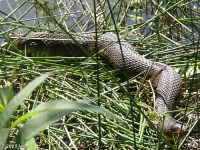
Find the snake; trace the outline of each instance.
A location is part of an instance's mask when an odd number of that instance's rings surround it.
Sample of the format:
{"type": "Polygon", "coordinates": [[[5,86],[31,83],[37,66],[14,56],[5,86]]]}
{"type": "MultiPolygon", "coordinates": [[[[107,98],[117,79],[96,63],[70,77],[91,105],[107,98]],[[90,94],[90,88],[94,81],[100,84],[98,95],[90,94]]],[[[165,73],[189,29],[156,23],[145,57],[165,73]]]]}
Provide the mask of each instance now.
{"type": "Polygon", "coordinates": [[[17,47],[25,52],[27,56],[42,56],[46,55],[59,56],[75,56],[75,57],[88,55],[92,55],[98,52],[100,56],[108,61],[113,67],[117,69],[125,75],[123,76],[131,77],[135,75],[140,74],[148,73],[148,76],[151,78],[155,77],[154,83],[156,86],[155,91],[155,107],[160,114],[167,114],[162,124],[162,130],[165,136],[170,140],[174,139],[179,140],[187,134],[188,130],[186,126],[180,123],[176,122],[168,112],[173,109],[176,101],[180,93],[182,85],[182,81],[180,75],[176,72],[174,68],[166,64],[154,61],[146,58],[138,53],[133,45],[130,44],[127,40],[116,34],[111,32],[102,33],[102,34],[87,33],[67,34],[59,33],[37,32],[32,32],[27,35],[22,36],[18,39],[16,43],[17,47]]]}

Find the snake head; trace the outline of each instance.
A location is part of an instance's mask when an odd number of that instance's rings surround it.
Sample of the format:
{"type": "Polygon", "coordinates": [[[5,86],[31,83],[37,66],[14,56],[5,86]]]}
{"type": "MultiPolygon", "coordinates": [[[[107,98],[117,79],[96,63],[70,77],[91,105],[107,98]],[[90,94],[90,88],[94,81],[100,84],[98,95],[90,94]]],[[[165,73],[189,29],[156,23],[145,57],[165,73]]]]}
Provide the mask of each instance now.
{"type": "MultiPolygon", "coordinates": [[[[31,39],[25,38],[20,38],[16,40],[15,45],[16,45],[18,49],[22,50],[23,54],[24,54],[29,57],[32,56],[36,57],[43,56],[43,57],[46,56],[56,56],[59,54],[56,54],[62,50],[64,49],[59,50],[60,47],[56,45],[57,46],[46,45],[48,44],[44,43],[47,41],[35,38],[29,38],[31,39]],[[56,47],[58,48],[56,50],[55,46],[56,47]]],[[[62,53],[65,53],[63,52],[61,52],[60,56],[62,56],[62,53]]]]}
{"type": "Polygon", "coordinates": [[[175,122],[174,121],[173,119],[166,117],[163,125],[163,130],[164,134],[168,140],[172,141],[179,140],[180,140],[185,137],[188,132],[188,130],[186,126],[175,122]]]}
{"type": "Polygon", "coordinates": [[[17,39],[15,43],[18,48],[20,49],[24,49],[26,47],[30,48],[32,47],[36,48],[34,47],[44,46],[44,43],[40,40],[28,39],[30,40],[26,39],[17,39]]]}
{"type": "Polygon", "coordinates": [[[48,53],[52,51],[48,51],[45,45],[42,41],[38,40],[32,40],[22,39],[18,39],[16,42],[16,47],[17,45],[18,49],[22,50],[23,53],[27,56],[44,56],[48,55],[46,56],[51,55],[48,53]]]}

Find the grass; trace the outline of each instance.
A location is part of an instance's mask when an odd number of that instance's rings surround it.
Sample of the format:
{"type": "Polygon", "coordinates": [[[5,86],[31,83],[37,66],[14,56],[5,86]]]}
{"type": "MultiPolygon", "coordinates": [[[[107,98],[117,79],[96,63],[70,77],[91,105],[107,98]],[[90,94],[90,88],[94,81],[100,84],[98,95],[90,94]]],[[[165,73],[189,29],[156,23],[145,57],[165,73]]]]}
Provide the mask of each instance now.
{"type": "MultiPolygon", "coordinates": [[[[199,125],[198,121],[200,73],[199,68],[200,59],[199,54],[199,20],[198,1],[187,2],[183,1],[156,2],[156,1],[125,3],[119,0],[109,5],[108,1],[98,1],[94,10],[94,4],[84,1],[75,0],[70,3],[66,1],[57,0],[51,3],[47,1],[28,1],[22,2],[12,6],[8,1],[4,2],[7,8],[11,8],[9,12],[1,9],[0,35],[11,44],[11,49],[1,48],[0,55],[1,55],[0,78],[1,88],[12,87],[14,92],[9,92],[8,97],[12,97],[25,88],[27,84],[38,76],[47,72],[54,72],[54,74],[47,78],[39,87],[32,91],[15,111],[6,124],[6,127],[11,127],[16,120],[38,107],[42,103],[50,103],[62,99],[72,101],[88,101],[110,111],[121,119],[121,123],[108,116],[101,115],[86,110],[76,111],[64,117],[48,126],[29,141],[28,145],[35,146],[39,148],[52,149],[144,149],[188,149],[200,147],[199,138],[199,125]],[[182,97],[180,97],[180,103],[179,108],[172,111],[175,112],[175,119],[185,123],[189,129],[189,134],[181,141],[169,142],[149,123],[146,117],[148,117],[154,124],[162,120],[157,116],[153,107],[152,92],[149,83],[142,77],[133,79],[129,88],[122,78],[119,71],[112,68],[105,60],[95,57],[81,57],[77,58],[73,57],[26,57],[18,50],[10,51],[14,48],[10,39],[10,33],[20,32],[25,33],[31,31],[46,31],[56,33],[65,33],[95,31],[99,32],[106,31],[119,32],[119,34],[126,38],[131,44],[135,46],[138,52],[148,58],[153,60],[166,63],[174,67],[182,77],[183,83],[182,97]],[[35,16],[28,17],[31,11],[36,11],[35,16]],[[143,114],[138,111],[142,110],[143,114]],[[31,21],[34,25],[30,24],[31,21]]],[[[12,144],[16,142],[18,132],[26,122],[21,121],[20,124],[9,130],[6,144],[12,144]]],[[[2,107],[1,110],[6,109],[2,107]]]]}

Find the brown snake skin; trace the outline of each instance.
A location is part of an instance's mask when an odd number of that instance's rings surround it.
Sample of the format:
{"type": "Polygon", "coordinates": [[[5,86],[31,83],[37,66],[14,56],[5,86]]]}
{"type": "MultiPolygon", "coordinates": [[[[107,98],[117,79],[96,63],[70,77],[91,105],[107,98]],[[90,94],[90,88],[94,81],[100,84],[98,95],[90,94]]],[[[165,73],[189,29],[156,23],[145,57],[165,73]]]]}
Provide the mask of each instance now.
{"type": "MultiPolygon", "coordinates": [[[[98,47],[101,53],[99,53],[102,57],[107,59],[112,66],[118,69],[126,75],[131,76],[142,73],[149,73],[150,77],[154,77],[157,73],[156,82],[157,87],[155,91],[155,98],[156,96],[155,106],[160,113],[164,113],[172,109],[174,105],[174,102],[180,92],[181,88],[181,79],[178,73],[171,67],[165,64],[157,62],[154,62],[145,58],[135,51],[135,48],[127,42],[122,38],[120,36],[120,44],[118,41],[117,35],[110,33],[107,33],[98,35],[98,47]]],[[[63,34],[58,34],[42,32],[36,32],[25,36],[25,37],[19,39],[17,44],[18,48],[22,49],[26,49],[26,55],[29,56],[59,55],[62,56],[82,56],[85,54],[83,49],[87,49],[86,53],[90,55],[95,53],[95,41],[94,34],[90,33],[85,34],[76,34],[72,37],[76,40],[76,42],[67,35],[63,34]],[[77,46],[80,44],[82,46],[77,46]],[[65,51],[62,50],[65,49],[65,51]]],[[[177,123],[168,115],[170,117],[166,117],[163,124],[163,131],[168,139],[179,139],[183,137],[187,132],[187,128],[183,125],[177,123]]]]}

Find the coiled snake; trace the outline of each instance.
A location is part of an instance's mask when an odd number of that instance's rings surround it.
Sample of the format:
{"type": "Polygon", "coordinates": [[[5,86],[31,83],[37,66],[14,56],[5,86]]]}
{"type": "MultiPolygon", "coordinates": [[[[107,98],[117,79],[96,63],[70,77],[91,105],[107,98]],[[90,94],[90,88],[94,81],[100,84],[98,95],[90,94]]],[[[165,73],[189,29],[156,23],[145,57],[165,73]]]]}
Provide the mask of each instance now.
{"type": "MultiPolygon", "coordinates": [[[[118,69],[125,75],[131,76],[136,74],[148,72],[151,77],[157,75],[156,80],[157,87],[155,91],[155,96],[156,98],[155,105],[158,111],[158,112],[165,113],[173,108],[174,102],[179,93],[181,89],[181,79],[178,73],[171,67],[165,64],[157,62],[154,62],[145,58],[135,51],[135,48],[122,38],[120,36],[120,43],[116,35],[112,33],[107,33],[98,35],[98,40],[97,44],[99,51],[100,49],[99,55],[107,59],[112,66],[118,69]]],[[[70,55],[75,56],[79,56],[84,55],[83,49],[87,49],[86,53],[91,54],[95,54],[95,41],[94,34],[90,33],[85,34],[78,34],[74,36],[70,37],[64,34],[58,34],[42,32],[36,32],[28,35],[18,40],[17,45],[19,49],[26,49],[26,55],[30,56],[33,55],[55,55],[68,56],[70,55]],[[65,49],[65,51],[62,50],[65,49]]],[[[163,131],[165,135],[169,138],[173,138],[178,139],[183,136],[187,133],[187,128],[183,125],[176,123],[170,116],[165,118],[163,125],[163,131]]]]}

